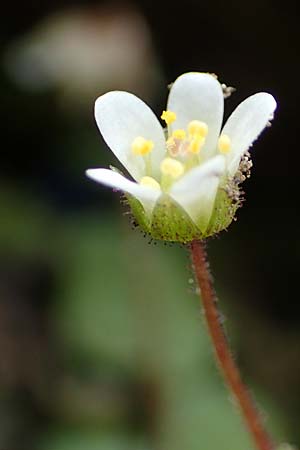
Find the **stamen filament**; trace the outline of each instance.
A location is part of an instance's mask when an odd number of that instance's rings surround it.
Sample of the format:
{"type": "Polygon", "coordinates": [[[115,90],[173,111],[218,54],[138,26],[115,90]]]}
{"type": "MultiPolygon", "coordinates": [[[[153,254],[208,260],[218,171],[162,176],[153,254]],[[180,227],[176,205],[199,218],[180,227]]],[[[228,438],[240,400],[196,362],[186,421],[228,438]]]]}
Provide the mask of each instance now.
{"type": "Polygon", "coordinates": [[[152,167],[151,154],[149,153],[145,155],[144,154],[145,168],[145,172],[147,176],[150,176],[152,173],[152,167]]]}

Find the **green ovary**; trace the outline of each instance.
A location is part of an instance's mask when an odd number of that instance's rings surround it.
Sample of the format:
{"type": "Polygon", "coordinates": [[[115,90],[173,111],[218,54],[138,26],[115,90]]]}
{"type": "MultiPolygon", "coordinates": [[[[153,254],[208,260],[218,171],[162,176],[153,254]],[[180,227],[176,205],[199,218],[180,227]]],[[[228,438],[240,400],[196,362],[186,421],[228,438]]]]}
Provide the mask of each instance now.
{"type": "Polygon", "coordinates": [[[197,239],[205,239],[227,228],[234,218],[236,211],[240,205],[232,202],[224,189],[220,187],[218,191],[212,213],[209,221],[204,230],[201,224],[201,216],[199,218],[198,224],[193,221],[181,206],[177,203],[167,194],[162,194],[159,198],[152,212],[151,216],[147,215],[141,203],[134,197],[127,194],[126,197],[135,220],[142,230],[155,239],[166,241],[175,242],[187,243],[197,239]]]}

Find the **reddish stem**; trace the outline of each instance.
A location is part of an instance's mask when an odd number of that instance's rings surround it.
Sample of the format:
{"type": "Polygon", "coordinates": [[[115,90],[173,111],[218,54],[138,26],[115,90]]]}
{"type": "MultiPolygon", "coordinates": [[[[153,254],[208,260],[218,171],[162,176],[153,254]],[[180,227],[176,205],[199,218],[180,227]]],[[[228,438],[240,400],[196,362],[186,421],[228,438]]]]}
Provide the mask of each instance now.
{"type": "Polygon", "coordinates": [[[258,411],[248,390],[242,381],[239,371],[235,363],[220,321],[216,295],[213,286],[212,278],[210,273],[204,241],[195,241],[191,242],[191,254],[195,272],[201,293],[201,297],[207,322],[217,361],[220,367],[226,382],[229,388],[238,402],[242,415],[250,433],[258,450],[274,450],[275,447],[263,424],[262,419],[258,411]]]}

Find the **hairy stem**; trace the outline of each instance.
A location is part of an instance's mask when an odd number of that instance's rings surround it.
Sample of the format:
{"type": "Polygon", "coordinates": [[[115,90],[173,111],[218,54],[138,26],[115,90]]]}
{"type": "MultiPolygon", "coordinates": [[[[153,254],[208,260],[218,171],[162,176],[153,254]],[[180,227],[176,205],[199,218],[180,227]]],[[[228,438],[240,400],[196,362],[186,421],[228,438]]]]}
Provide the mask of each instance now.
{"type": "Polygon", "coordinates": [[[240,410],[248,429],[256,445],[257,449],[262,450],[274,450],[275,447],[265,428],[261,417],[248,390],[242,381],[239,371],[235,363],[232,355],[222,326],[220,321],[216,295],[213,286],[212,278],[210,273],[204,241],[195,241],[191,242],[191,255],[195,273],[199,286],[206,319],[217,361],[226,382],[230,390],[236,399],[240,408],[240,410]]]}

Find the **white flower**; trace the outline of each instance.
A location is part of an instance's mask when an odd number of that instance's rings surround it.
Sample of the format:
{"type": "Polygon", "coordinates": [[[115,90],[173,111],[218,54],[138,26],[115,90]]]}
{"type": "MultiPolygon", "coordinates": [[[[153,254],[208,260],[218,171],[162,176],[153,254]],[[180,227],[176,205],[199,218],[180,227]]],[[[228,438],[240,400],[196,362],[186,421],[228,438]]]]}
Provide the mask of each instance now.
{"type": "Polygon", "coordinates": [[[105,94],[96,100],[95,109],[96,122],[105,141],[135,181],[128,179],[115,171],[102,168],[88,170],[86,175],[98,182],[125,192],[133,203],[135,198],[142,207],[133,209],[137,220],[146,231],[158,238],[183,241],[205,237],[228,225],[233,217],[233,210],[228,211],[231,204],[230,196],[226,195],[227,203],[221,195],[230,188],[238,189],[237,183],[233,181],[239,169],[242,157],[268,123],[276,107],[275,99],[269,93],[258,93],[251,96],[241,103],[232,114],[221,131],[223,116],[224,99],[222,86],[213,75],[205,73],[186,73],[176,79],[170,90],[167,107],[161,117],[166,123],[167,127],[165,131],[150,108],[142,101],[131,93],[116,91],[105,94]],[[187,224],[188,230],[180,223],[179,216],[187,224]]]}

